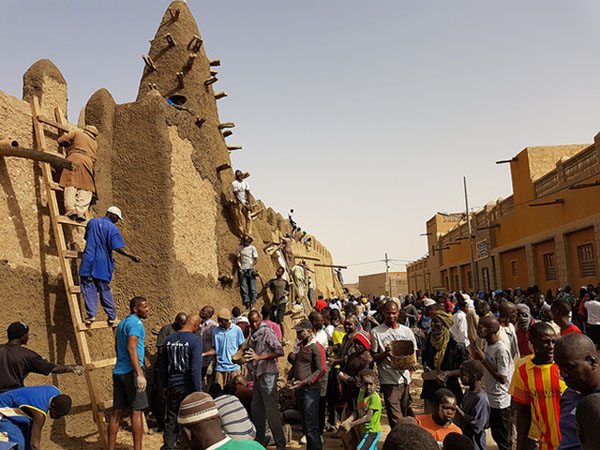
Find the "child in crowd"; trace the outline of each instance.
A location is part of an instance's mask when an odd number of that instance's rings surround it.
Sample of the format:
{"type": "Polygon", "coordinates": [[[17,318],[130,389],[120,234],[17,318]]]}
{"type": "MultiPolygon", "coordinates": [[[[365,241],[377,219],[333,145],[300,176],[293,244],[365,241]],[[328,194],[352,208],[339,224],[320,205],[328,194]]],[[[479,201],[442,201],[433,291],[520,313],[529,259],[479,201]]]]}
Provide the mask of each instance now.
{"type": "Polygon", "coordinates": [[[357,408],[349,418],[342,422],[341,427],[342,431],[347,432],[353,427],[358,425],[362,425],[362,439],[358,445],[357,450],[376,450],[381,433],[381,426],[380,422],[382,407],[381,399],[376,390],[377,377],[374,371],[369,369],[365,369],[360,372],[361,388],[358,395],[357,408]]]}
{"type": "Polygon", "coordinates": [[[511,397],[509,393],[509,388],[513,371],[511,353],[499,336],[500,325],[497,319],[490,317],[485,317],[480,319],[478,327],[478,336],[486,340],[486,347],[484,351],[475,346],[472,350],[474,359],[481,361],[486,370],[482,379],[483,387],[487,393],[490,407],[489,419],[492,436],[497,445],[499,450],[511,450],[512,444],[511,397]]]}
{"type": "Polygon", "coordinates": [[[463,363],[460,368],[460,377],[462,384],[468,386],[463,399],[463,409],[457,408],[457,413],[462,417],[463,421],[462,428],[464,435],[473,440],[475,450],[486,450],[486,434],[485,429],[488,423],[490,412],[490,406],[487,393],[484,391],[481,380],[484,375],[485,369],[482,363],[476,360],[470,360],[463,363]]]}
{"type": "Polygon", "coordinates": [[[434,406],[434,410],[432,414],[425,414],[416,416],[417,423],[431,434],[436,440],[441,448],[442,447],[444,439],[450,433],[457,433],[462,434],[461,429],[456,425],[452,423],[457,411],[457,403],[456,396],[448,389],[442,388],[435,391],[434,406]]]}

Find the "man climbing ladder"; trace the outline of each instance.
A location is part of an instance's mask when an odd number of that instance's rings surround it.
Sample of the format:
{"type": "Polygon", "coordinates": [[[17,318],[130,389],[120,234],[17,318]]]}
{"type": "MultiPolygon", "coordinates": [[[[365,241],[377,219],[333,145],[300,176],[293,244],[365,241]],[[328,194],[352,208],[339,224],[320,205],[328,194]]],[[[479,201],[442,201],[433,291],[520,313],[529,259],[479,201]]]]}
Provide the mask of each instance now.
{"type": "Polygon", "coordinates": [[[116,224],[119,220],[123,220],[120,209],[113,206],[108,209],[104,217],[91,219],[87,225],[85,234],[86,246],[83,254],[79,273],[81,280],[81,291],[85,302],[86,316],[84,322],[89,326],[96,318],[98,297],[99,293],[101,304],[108,316],[109,326],[116,322],[116,310],[110,284],[114,269],[113,250],[131,259],[137,263],[141,261],[139,257],[125,251],[123,238],[116,224]]]}
{"type": "Polygon", "coordinates": [[[94,194],[96,194],[95,175],[94,167],[97,157],[98,144],[95,142],[98,131],[95,126],[87,125],[82,132],[77,130],[68,132],[57,139],[58,145],[67,147],[66,152],[67,159],[75,164],[75,170],[63,169],[59,183],[64,189],[64,203],[65,211],[64,215],[73,220],[86,221],[86,214],[94,194]]]}

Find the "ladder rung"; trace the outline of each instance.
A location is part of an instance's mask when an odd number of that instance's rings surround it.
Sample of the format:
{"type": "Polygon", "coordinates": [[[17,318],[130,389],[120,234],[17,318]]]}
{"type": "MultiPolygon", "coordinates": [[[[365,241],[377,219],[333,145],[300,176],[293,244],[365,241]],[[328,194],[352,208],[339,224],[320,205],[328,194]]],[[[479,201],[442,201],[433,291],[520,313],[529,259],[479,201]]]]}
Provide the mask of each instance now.
{"type": "Polygon", "coordinates": [[[99,411],[104,411],[109,409],[113,407],[113,401],[112,399],[102,402],[98,403],[97,406],[99,411]]]}
{"type": "Polygon", "coordinates": [[[68,258],[74,259],[79,258],[82,256],[83,252],[81,252],[73,250],[66,250],[65,253],[65,257],[68,258]]]}
{"type": "Polygon", "coordinates": [[[64,188],[57,183],[53,182],[50,182],[49,185],[52,190],[57,191],[64,191],[64,188]]]}
{"type": "Polygon", "coordinates": [[[115,321],[114,325],[109,325],[107,321],[96,321],[89,324],[91,325],[87,325],[84,323],[80,323],[77,325],[78,331],[82,332],[94,329],[96,329],[113,328],[117,326],[119,322],[120,321],[115,321]]]}
{"type": "Polygon", "coordinates": [[[39,115],[38,114],[37,119],[38,121],[54,127],[63,131],[67,132],[71,131],[67,127],[60,124],[59,123],[52,120],[39,115]]]}
{"type": "Polygon", "coordinates": [[[59,223],[71,225],[75,226],[86,227],[87,223],[88,222],[80,222],[74,221],[70,219],[66,216],[60,215],[57,220],[59,223]]]}
{"type": "Polygon", "coordinates": [[[111,358],[103,360],[102,360],[89,363],[85,365],[86,370],[94,370],[107,367],[114,366],[116,363],[116,358],[111,358]]]}
{"type": "Polygon", "coordinates": [[[81,292],[81,287],[79,286],[71,286],[69,290],[71,294],[80,294],[81,292]]]}

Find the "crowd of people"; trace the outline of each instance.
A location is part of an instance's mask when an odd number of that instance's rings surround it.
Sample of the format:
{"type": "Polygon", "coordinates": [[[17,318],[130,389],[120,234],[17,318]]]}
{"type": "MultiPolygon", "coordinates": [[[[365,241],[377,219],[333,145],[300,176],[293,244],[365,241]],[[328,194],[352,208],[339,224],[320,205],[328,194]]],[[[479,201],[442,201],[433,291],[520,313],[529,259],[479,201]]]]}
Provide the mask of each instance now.
{"type": "MultiPolygon", "coordinates": [[[[535,289],[478,293],[473,296],[459,292],[387,297],[318,299],[310,312],[290,317],[296,336],[284,336],[283,319],[290,311],[267,305],[243,314],[238,307],[218,310],[207,304],[196,314],[179,313],[156,333],[157,358],[154,363],[152,387],[147,388],[145,360],[146,334],[143,322],[151,309],[145,297],[134,297],[130,302],[130,314],[119,323],[116,333],[117,362],[113,374],[113,411],[109,421],[108,448],[114,449],[121,420],[130,413],[135,449],[142,449],[144,415],[150,407],[156,424],[155,432],[163,432],[163,450],[177,448],[208,449],[288,447],[295,423],[302,432],[300,443],[310,450],[323,449],[323,434],[339,440],[344,449],[376,449],[382,433],[382,418],[386,416],[390,429],[383,444],[383,449],[487,449],[487,428],[499,450],[588,450],[596,447],[600,426],[600,376],[597,333],[598,287],[583,286],[577,298],[568,286],[555,295],[535,289]],[[411,394],[412,376],[421,369],[423,410],[419,415],[411,394]],[[295,348],[287,354],[288,370],[284,371],[287,344],[295,348]],[[398,354],[399,342],[405,350],[398,354]]],[[[23,387],[28,373],[83,373],[82,367],[54,365],[26,347],[30,328],[18,321],[8,328],[8,343],[0,346],[0,438],[37,450],[46,415],[56,418],[69,413],[71,399],[52,386],[23,387]]]]}
{"type": "MultiPolygon", "coordinates": [[[[486,449],[487,427],[499,449],[586,449],[593,445],[594,426],[585,428],[590,421],[589,414],[580,414],[579,402],[592,411],[596,403],[586,398],[600,389],[594,317],[597,288],[587,285],[576,298],[566,286],[555,297],[536,288],[510,291],[479,292],[473,300],[467,293],[409,295],[404,298],[319,298],[307,316],[294,322],[295,338],[294,351],[288,354],[287,382],[282,381],[277,360],[283,358],[286,339],[280,325],[287,310],[267,306],[244,315],[238,308],[220,310],[213,322],[214,310],[209,305],[187,319],[189,337],[183,340],[173,323],[174,334],[165,340],[159,363],[167,389],[163,449],[173,448],[178,426],[186,437],[193,435],[180,420],[183,406],[202,389],[210,394],[220,418],[222,443],[245,440],[283,450],[289,444],[291,427],[297,422],[303,432],[299,442],[310,450],[323,448],[323,434],[339,439],[345,449],[375,449],[381,437],[381,419],[386,416],[390,429],[383,448],[417,448],[486,449]],[[183,389],[168,378],[183,379],[176,364],[183,360],[181,348],[191,349],[201,345],[203,349],[195,371],[197,381],[187,383],[183,389]],[[423,414],[416,414],[411,394],[412,374],[422,369],[423,414]],[[408,343],[415,355],[396,355],[394,348],[398,342],[408,343]],[[429,437],[400,444],[406,437],[418,434],[413,428],[424,430],[429,437]],[[409,357],[409,362],[399,368],[396,360],[409,357]],[[177,344],[178,353],[166,346],[170,340],[177,344]],[[198,343],[185,345],[194,336],[198,343]]],[[[192,424],[202,430],[209,426],[199,419],[192,424]]],[[[271,283],[274,294],[284,292],[271,283]]],[[[207,448],[193,442],[191,448],[207,448]]],[[[280,270],[273,280],[282,280],[280,270]]]]}

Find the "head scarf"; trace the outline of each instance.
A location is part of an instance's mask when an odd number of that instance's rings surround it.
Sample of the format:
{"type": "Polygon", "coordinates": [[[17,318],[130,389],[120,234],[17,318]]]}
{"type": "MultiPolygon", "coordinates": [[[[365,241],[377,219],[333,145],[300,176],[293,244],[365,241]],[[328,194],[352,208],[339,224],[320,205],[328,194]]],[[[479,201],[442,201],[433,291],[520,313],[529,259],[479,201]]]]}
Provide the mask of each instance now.
{"type": "Polygon", "coordinates": [[[364,331],[360,331],[356,333],[356,334],[353,338],[353,340],[357,340],[361,342],[362,344],[366,349],[366,350],[370,350],[370,345],[371,347],[369,333],[368,333],[364,331]]]}
{"type": "Polygon", "coordinates": [[[437,334],[432,332],[430,338],[430,342],[436,351],[434,358],[434,368],[437,370],[441,370],[441,366],[443,361],[448,343],[450,339],[450,333],[449,329],[452,325],[453,321],[452,315],[443,311],[437,311],[431,316],[433,321],[436,319],[440,321],[442,325],[441,331],[437,334]]]}
{"type": "Polygon", "coordinates": [[[531,315],[530,308],[526,304],[520,303],[518,304],[517,305],[517,312],[520,313],[526,313],[528,317],[521,317],[519,314],[518,319],[518,323],[521,328],[525,330],[527,330],[529,327],[531,323],[531,315]]]}

